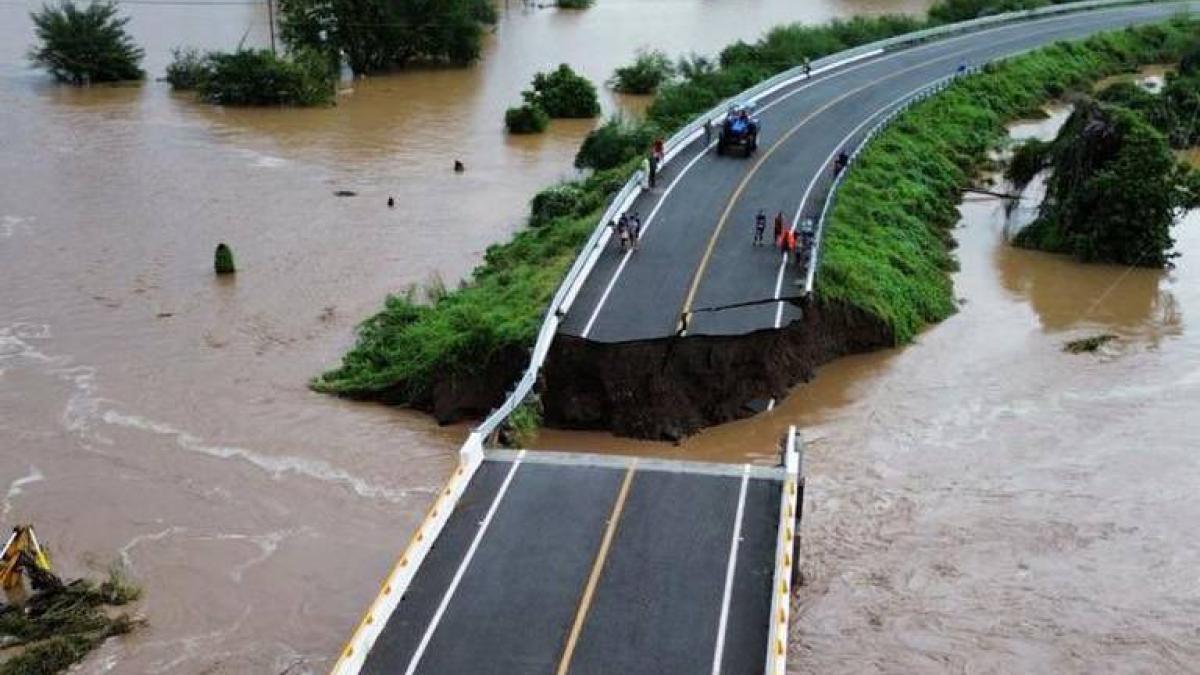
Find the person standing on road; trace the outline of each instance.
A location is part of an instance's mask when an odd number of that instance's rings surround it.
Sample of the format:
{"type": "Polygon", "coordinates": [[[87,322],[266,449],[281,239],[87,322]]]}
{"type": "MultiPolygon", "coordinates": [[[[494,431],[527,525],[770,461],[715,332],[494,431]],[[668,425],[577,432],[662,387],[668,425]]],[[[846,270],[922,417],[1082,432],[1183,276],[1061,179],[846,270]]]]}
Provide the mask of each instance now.
{"type": "Polygon", "coordinates": [[[628,215],[622,214],[619,219],[614,219],[611,225],[615,232],[617,239],[619,252],[625,252],[628,241],[628,215]]]}
{"type": "Polygon", "coordinates": [[[764,244],[764,235],[767,219],[763,210],[759,209],[755,219],[755,231],[753,243],[754,246],[760,246],[764,244]]]}
{"type": "Polygon", "coordinates": [[[659,161],[657,154],[652,153],[648,159],[649,179],[649,187],[652,189],[656,187],[656,183],[659,161]]]}
{"type": "Polygon", "coordinates": [[[665,156],[665,144],[662,137],[657,137],[653,143],[653,153],[655,158],[660,166],[663,161],[665,156]]]}
{"type": "Polygon", "coordinates": [[[777,244],[782,234],[784,227],[784,217],[781,210],[774,219],[774,235],[773,239],[777,244]]]}
{"type": "Polygon", "coordinates": [[[833,168],[833,174],[835,178],[845,169],[847,168],[850,158],[848,153],[843,149],[836,157],[833,168]]]}
{"type": "Polygon", "coordinates": [[[713,127],[712,126],[712,120],[707,118],[704,121],[703,129],[704,133],[704,143],[706,149],[711,143],[711,139],[713,127]]]}
{"type": "Polygon", "coordinates": [[[811,79],[812,73],[811,59],[806,56],[803,66],[806,79],[811,79]]]}
{"type": "Polygon", "coordinates": [[[652,187],[650,183],[651,178],[649,157],[644,157],[640,165],[640,169],[642,176],[642,186],[644,190],[648,190],[652,187]]]}
{"type": "Polygon", "coordinates": [[[635,211],[629,222],[630,243],[633,251],[637,251],[639,247],[640,237],[642,229],[642,224],[639,213],[635,211]]]}

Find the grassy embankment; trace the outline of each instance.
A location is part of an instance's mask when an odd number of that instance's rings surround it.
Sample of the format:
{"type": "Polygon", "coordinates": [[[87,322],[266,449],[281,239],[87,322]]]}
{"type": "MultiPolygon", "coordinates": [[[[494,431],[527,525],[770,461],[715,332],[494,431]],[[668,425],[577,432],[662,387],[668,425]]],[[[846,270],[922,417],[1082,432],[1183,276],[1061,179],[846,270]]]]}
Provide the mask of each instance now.
{"type": "Polygon", "coordinates": [[[1181,17],[1162,24],[1101,34],[1080,42],[1062,42],[985,68],[985,73],[959,81],[943,93],[913,107],[870,145],[845,181],[827,226],[817,289],[820,300],[858,306],[883,320],[892,330],[898,343],[909,342],[923,327],[951,315],[955,306],[949,273],[955,269],[951,231],[958,219],[956,208],[962,190],[987,160],[987,151],[1005,140],[1005,124],[1072,90],[1088,91],[1095,80],[1143,65],[1177,59],[1200,38],[1200,22],[1181,17]]]}
{"type": "MultiPolygon", "coordinates": [[[[550,188],[534,198],[530,226],[517,234],[512,241],[490,247],[482,264],[454,292],[430,294],[423,302],[415,290],[388,297],[383,310],[360,325],[357,343],[344,357],[340,366],[314,379],[310,385],[317,391],[359,398],[378,398],[401,404],[429,406],[435,383],[454,376],[469,376],[484,371],[499,355],[530,348],[550,297],[603,210],[606,201],[632,172],[652,133],[666,135],[725,98],[792,66],[864,43],[945,22],[967,19],[998,5],[994,0],[954,1],[935,7],[928,20],[899,16],[852,19],[815,27],[797,24],[775,28],[754,44],[736,42],[721,53],[718,64],[694,58],[686,62],[678,79],[661,87],[644,121],[628,133],[614,134],[603,151],[608,160],[597,166],[605,170],[589,178],[550,188]]],[[[950,312],[948,281],[934,293],[933,311],[922,312],[921,320],[931,320],[950,312]]],[[[867,307],[886,311],[866,288],[857,297],[867,307]]],[[[853,274],[847,279],[833,281],[831,287],[855,292],[853,274]]],[[[1039,0],[1005,1],[1005,8],[1049,4],[1039,0]]],[[[944,244],[939,243],[941,262],[938,271],[949,266],[944,244]]],[[[958,169],[945,184],[959,185],[963,169],[958,169]]],[[[921,321],[912,321],[910,329],[897,334],[911,336],[921,321]]],[[[833,272],[837,273],[842,253],[834,252],[833,272]]],[[[949,207],[939,207],[943,220],[949,207]]]]}
{"type": "MultiPolygon", "coordinates": [[[[551,296],[613,194],[633,172],[639,159],[630,153],[589,178],[550,188],[533,199],[529,226],[508,242],[489,247],[483,262],[457,290],[422,298],[416,288],[387,298],[383,310],[359,326],[357,343],[344,357],[340,366],[314,379],[311,384],[317,391],[358,398],[382,398],[403,404],[428,405],[434,384],[452,374],[467,375],[484,370],[491,359],[513,347],[528,348],[532,343],[551,296]]],[[[737,43],[722,53],[721,66],[703,68],[663,87],[648,115],[656,133],[668,133],[725,98],[796,64],[859,44],[924,27],[924,22],[906,16],[848,20],[819,27],[787,26],[776,29],[754,44],[737,43]]]]}

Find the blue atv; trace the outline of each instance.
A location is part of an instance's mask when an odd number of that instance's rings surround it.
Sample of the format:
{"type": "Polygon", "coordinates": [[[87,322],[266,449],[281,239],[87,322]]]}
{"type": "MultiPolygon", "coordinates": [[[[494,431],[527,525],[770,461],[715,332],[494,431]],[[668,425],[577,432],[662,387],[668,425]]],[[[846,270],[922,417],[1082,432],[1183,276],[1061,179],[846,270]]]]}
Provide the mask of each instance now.
{"type": "Polygon", "coordinates": [[[759,121],[752,115],[753,111],[752,106],[741,104],[731,106],[719,133],[716,151],[718,155],[733,154],[732,149],[740,152],[744,157],[748,157],[754,153],[758,145],[759,121]]]}

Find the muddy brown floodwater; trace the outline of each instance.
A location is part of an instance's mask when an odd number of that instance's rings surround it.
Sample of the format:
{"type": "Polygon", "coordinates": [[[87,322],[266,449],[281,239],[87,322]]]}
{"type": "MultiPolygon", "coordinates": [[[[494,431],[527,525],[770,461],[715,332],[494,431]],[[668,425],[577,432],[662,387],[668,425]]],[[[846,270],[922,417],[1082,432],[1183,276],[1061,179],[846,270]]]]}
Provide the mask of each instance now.
{"type": "MultiPolygon", "coordinates": [[[[130,638],[112,641],[86,662],[81,673],[312,673],[326,671],[451,466],[465,427],[439,428],[423,415],[372,405],[358,405],[310,393],[304,384],[350,345],[353,326],[379,306],[385,294],[436,274],[452,284],[477,263],[483,250],[518,228],[534,191],[571,173],[570,160],[590,123],[555,123],[548,134],[511,140],[502,133],[501,118],[534,72],[565,60],[600,81],[642,45],[708,54],[737,38],[752,38],[774,23],[884,11],[921,11],[927,0],[728,0],[602,0],[585,12],[506,8],[479,65],[465,70],[432,70],[344,83],[337,108],[310,110],[229,110],[200,105],[152,80],[141,85],[76,89],[56,85],[23,62],[34,35],[28,14],[40,1],[0,0],[0,522],[34,521],[67,576],[122,562],[146,591],[141,607],[150,625],[130,638]],[[219,240],[232,244],[240,269],[235,281],[214,280],[211,253],[219,240]],[[465,176],[450,173],[455,157],[467,163],[465,176]],[[334,190],[355,190],[357,197],[336,199],[334,190]],[[390,194],[401,203],[394,211],[383,206],[390,194]]],[[[175,45],[217,48],[266,44],[264,3],[145,0],[124,5],[151,78],[159,77],[175,45]]]]}
{"type": "MultiPolygon", "coordinates": [[[[1196,673],[1200,655],[1200,542],[1194,534],[1200,518],[1200,416],[1200,332],[1188,323],[1200,315],[1200,213],[1191,213],[1176,229],[1179,264],[1172,272],[1077,264],[1058,256],[1015,249],[1004,244],[1011,223],[998,199],[970,197],[962,206],[955,287],[962,310],[905,349],[846,358],[830,364],[769,414],[709,430],[679,447],[549,431],[540,442],[547,447],[602,446],[616,451],[743,461],[773,461],[769,448],[790,424],[799,424],[806,443],[807,486],[802,565],[806,581],[793,606],[792,673],[1196,673]],[[1071,355],[1062,350],[1066,341],[1099,333],[1119,336],[1097,354],[1071,355]]],[[[1015,125],[1013,135],[1050,137],[1067,114],[1060,108],[1043,122],[1015,125]]]]}

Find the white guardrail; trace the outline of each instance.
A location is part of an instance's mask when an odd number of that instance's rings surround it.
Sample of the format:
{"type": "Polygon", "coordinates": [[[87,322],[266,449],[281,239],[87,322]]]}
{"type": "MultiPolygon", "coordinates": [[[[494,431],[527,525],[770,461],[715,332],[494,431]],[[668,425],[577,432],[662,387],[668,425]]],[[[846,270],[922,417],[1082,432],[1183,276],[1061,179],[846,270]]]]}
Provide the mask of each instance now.
{"type": "MultiPolygon", "coordinates": [[[[485,437],[491,434],[531,392],[557,330],[611,236],[610,222],[630,207],[635,199],[641,194],[642,174],[638,171],[613,199],[566,275],[550,304],[535,343],[528,368],[502,405],[492,412],[475,430],[485,437]]],[[[870,43],[813,61],[810,65],[814,76],[878,54],[884,51],[991,26],[1058,14],[1115,6],[1152,3],[1158,0],[1088,0],[1080,2],[1049,6],[1031,10],[1005,13],[918,31],[870,43]]],[[[702,136],[705,120],[716,124],[722,120],[730,102],[735,101],[755,102],[806,78],[804,66],[797,66],[760,83],[720,103],[677,132],[665,142],[663,166],[675,159],[679,153],[702,136]]]]}
{"type": "Polygon", "coordinates": [[[790,425],[784,444],[783,461],[785,476],[781,492],[779,521],[777,535],[765,674],[770,675],[786,675],[788,633],[794,568],[798,564],[796,542],[799,522],[797,517],[802,507],[803,492],[801,488],[803,477],[802,463],[803,459],[796,428],[790,425]]]}
{"type": "MultiPolygon", "coordinates": [[[[612,234],[607,224],[631,206],[641,192],[642,174],[638,171],[614,197],[556,291],[540,329],[526,371],[507,396],[506,400],[470,433],[460,450],[459,464],[441,490],[333,666],[332,675],[352,675],[359,672],[371,648],[449,518],[457,502],[483,460],[485,441],[532,392],[557,330],[612,234]]],[[[1006,13],[919,31],[867,44],[813,61],[810,65],[813,76],[880,54],[885,51],[980,28],[1056,14],[1132,4],[1147,4],[1162,0],[1089,0],[1024,11],[1006,13]]],[[[673,135],[665,144],[663,167],[703,135],[704,120],[719,124],[731,100],[755,102],[806,78],[803,65],[780,73],[715,106],[673,135]]],[[[789,576],[781,582],[777,577],[773,598],[767,673],[785,672],[790,585],[789,576]]],[[[785,481],[781,516],[801,507],[796,500],[799,463],[794,429],[790,430],[785,465],[789,476],[785,481]]],[[[777,564],[776,577],[782,564],[795,565],[790,548],[795,526],[781,517],[779,549],[787,551],[777,564]]],[[[932,89],[916,95],[874,127],[855,151],[855,158],[866,144],[912,101],[932,93],[932,89]]],[[[819,229],[806,281],[806,290],[811,290],[820,247],[819,229]]],[[[822,226],[841,178],[847,174],[843,171],[828,194],[820,222],[822,226]]]]}

